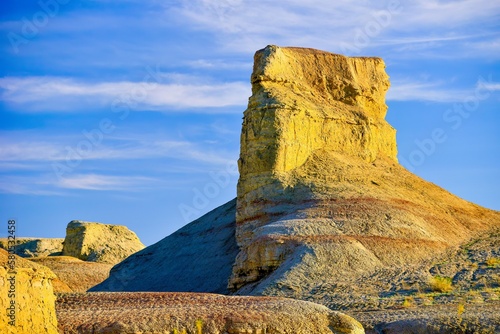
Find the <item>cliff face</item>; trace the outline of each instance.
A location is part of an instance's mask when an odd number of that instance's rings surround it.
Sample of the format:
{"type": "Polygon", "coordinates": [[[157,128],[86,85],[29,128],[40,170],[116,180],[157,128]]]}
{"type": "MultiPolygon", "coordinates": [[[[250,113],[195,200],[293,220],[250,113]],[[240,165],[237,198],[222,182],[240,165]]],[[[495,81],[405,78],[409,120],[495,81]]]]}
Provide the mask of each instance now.
{"type": "Polygon", "coordinates": [[[236,223],[236,239],[240,248],[229,283],[229,288],[240,293],[277,294],[304,299],[319,282],[347,281],[386,266],[406,266],[467,239],[473,233],[500,223],[500,213],[481,208],[458,198],[438,187],[415,176],[398,164],[395,131],[384,119],[386,114],[385,94],[390,84],[380,58],[351,58],[315,50],[269,46],[256,53],[252,82],[252,94],[244,118],[241,138],[236,223]]]}
{"type": "MultiPolygon", "coordinates": [[[[256,53],[252,78],[252,92],[247,109],[244,113],[244,120],[242,129],[239,168],[237,224],[248,226],[249,233],[257,226],[249,221],[262,212],[260,202],[274,198],[276,191],[280,192],[288,187],[294,187],[301,175],[293,175],[296,170],[321,150],[356,157],[369,163],[380,157],[386,157],[396,162],[397,153],[395,131],[385,120],[386,110],[385,95],[390,83],[381,58],[352,58],[311,49],[268,47],[256,53]]],[[[249,238],[240,227],[237,237],[238,243],[243,246],[249,238]]]]}

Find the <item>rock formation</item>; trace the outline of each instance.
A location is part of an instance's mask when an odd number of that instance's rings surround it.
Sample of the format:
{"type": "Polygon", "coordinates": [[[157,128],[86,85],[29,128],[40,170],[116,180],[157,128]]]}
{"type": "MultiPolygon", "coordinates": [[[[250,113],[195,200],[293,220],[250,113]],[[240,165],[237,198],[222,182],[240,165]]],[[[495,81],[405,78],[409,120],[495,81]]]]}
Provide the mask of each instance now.
{"type": "Polygon", "coordinates": [[[2,311],[2,316],[0,316],[0,328],[2,333],[10,334],[27,333],[52,334],[58,334],[55,307],[55,298],[51,281],[57,277],[48,268],[31,263],[17,256],[9,259],[9,255],[7,251],[0,249],[0,307],[2,311]],[[15,300],[15,307],[11,310],[11,300],[15,300]],[[14,271],[9,265],[14,264],[14,271]],[[9,324],[10,321],[14,321],[14,323],[9,324]]]}
{"type": "Polygon", "coordinates": [[[363,327],[353,318],[319,305],[308,302],[281,298],[259,297],[231,297],[211,294],[173,293],[90,293],[86,294],[68,294],[58,297],[57,308],[60,324],[60,328],[63,333],[158,333],[193,333],[216,334],[224,333],[235,334],[279,334],[283,333],[306,334],[330,334],[334,333],[355,334],[364,334],[363,327]],[[92,308],[92,312],[86,311],[92,308]]]}
{"type": "MultiPolygon", "coordinates": [[[[16,255],[23,257],[39,257],[59,255],[61,254],[63,247],[63,243],[64,239],[60,238],[17,238],[16,255]]],[[[8,249],[8,240],[5,238],[0,238],[0,248],[8,249]]]]}
{"type": "Polygon", "coordinates": [[[351,58],[315,50],[270,46],[256,53],[252,81],[252,96],[244,114],[239,165],[240,175],[237,200],[236,239],[241,250],[237,257],[229,283],[230,289],[241,293],[280,294],[305,299],[320,281],[345,282],[382,267],[408,265],[459,243],[478,231],[500,223],[500,214],[459,199],[442,189],[413,175],[396,162],[395,130],[384,120],[387,107],[384,100],[389,84],[383,61],[378,58],[351,58]]]}
{"type": "Polygon", "coordinates": [[[124,226],[103,224],[99,223],[78,221],[74,220],[69,223],[66,229],[66,236],[64,241],[63,256],[72,256],[85,261],[109,263],[115,264],[144,248],[144,246],[140,241],[136,234],[124,226]]]}
{"type": "Polygon", "coordinates": [[[348,292],[360,298],[374,292],[369,289],[356,291],[353,282],[364,280],[368,287],[372,273],[389,268],[406,268],[465,241],[477,232],[485,231],[500,224],[500,213],[469,203],[414,175],[397,163],[395,130],[384,120],[387,108],[384,100],[389,84],[382,59],[376,58],[351,58],[311,49],[268,47],[256,53],[252,81],[252,92],[243,122],[236,207],[231,202],[215,210],[154,245],[134,255],[113,268],[109,279],[94,289],[102,291],[136,291],[144,289],[162,291],[223,291],[220,282],[228,281],[228,288],[235,294],[275,295],[335,304],[331,299],[346,287],[353,288],[348,292]],[[155,277],[148,284],[142,278],[155,277]]]}

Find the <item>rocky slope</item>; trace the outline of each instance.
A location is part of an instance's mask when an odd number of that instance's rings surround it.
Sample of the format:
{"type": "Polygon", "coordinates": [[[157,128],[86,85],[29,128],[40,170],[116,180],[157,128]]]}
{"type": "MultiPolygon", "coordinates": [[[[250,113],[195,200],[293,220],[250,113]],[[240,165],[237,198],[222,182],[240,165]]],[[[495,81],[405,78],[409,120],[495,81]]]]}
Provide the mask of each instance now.
{"type": "Polygon", "coordinates": [[[62,255],[75,257],[84,261],[99,262],[115,264],[123,260],[130,255],[144,248],[144,246],[140,241],[136,234],[124,226],[81,221],[73,220],[67,226],[62,255]]]}
{"type": "Polygon", "coordinates": [[[4,249],[0,249],[0,307],[2,311],[2,316],[0,316],[0,328],[2,333],[10,334],[27,333],[52,334],[58,333],[55,306],[55,297],[53,292],[52,281],[56,279],[56,275],[48,268],[34,264],[15,255],[10,255],[4,249]],[[11,305],[11,300],[15,300],[15,306],[11,305]],[[14,307],[12,311],[7,309],[14,307]]]}
{"type": "Polygon", "coordinates": [[[92,291],[179,291],[228,293],[227,286],[228,279],[231,273],[231,268],[238,251],[235,238],[235,215],[236,201],[232,200],[182,228],[173,234],[133,255],[111,269],[110,278],[90,290],[92,291]]]}
{"type": "Polygon", "coordinates": [[[471,304],[461,308],[464,304],[454,305],[433,305],[416,308],[416,307],[385,310],[377,310],[354,313],[357,319],[364,324],[367,334],[407,334],[421,333],[430,334],[461,334],[469,333],[492,334],[500,333],[500,323],[499,318],[500,302],[496,301],[488,304],[471,304]]]}
{"type": "Polygon", "coordinates": [[[325,334],[342,333],[360,334],[364,333],[362,326],[353,318],[319,305],[307,302],[280,298],[260,297],[232,297],[209,294],[177,293],[90,293],[86,294],[66,294],[58,296],[57,307],[60,333],[161,333],[248,334],[279,334],[293,333],[298,334],[325,334]]]}

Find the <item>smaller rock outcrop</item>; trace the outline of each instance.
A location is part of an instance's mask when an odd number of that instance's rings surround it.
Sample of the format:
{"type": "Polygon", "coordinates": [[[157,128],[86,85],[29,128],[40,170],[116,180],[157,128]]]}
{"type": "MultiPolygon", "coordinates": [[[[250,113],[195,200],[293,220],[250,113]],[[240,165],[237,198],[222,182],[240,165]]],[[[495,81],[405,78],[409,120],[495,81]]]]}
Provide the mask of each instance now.
{"type": "Polygon", "coordinates": [[[48,268],[34,264],[15,255],[11,255],[3,249],[0,249],[0,308],[2,311],[2,316],[0,316],[0,328],[2,333],[10,334],[27,333],[52,334],[58,334],[55,308],[55,296],[53,292],[52,280],[56,279],[56,275],[48,268]]]}
{"type": "Polygon", "coordinates": [[[327,334],[338,333],[363,334],[364,330],[361,324],[349,316],[314,303],[283,298],[227,296],[212,294],[174,293],[143,293],[96,293],[60,295],[57,301],[57,309],[60,323],[59,328],[64,333],[159,333],[250,334],[276,334],[281,333],[310,334],[327,334]],[[86,312],[91,308],[93,312],[86,312]]]}
{"type": "MultiPolygon", "coordinates": [[[[68,286],[70,292],[85,292],[90,288],[100,283],[108,278],[110,270],[113,265],[108,263],[88,262],[73,257],[65,256],[49,256],[30,259],[30,261],[43,265],[51,269],[58,277],[62,281],[68,286]]],[[[59,291],[58,287],[54,286],[55,292],[69,292],[67,291],[59,291]]]]}
{"type": "Polygon", "coordinates": [[[67,225],[66,232],[66,237],[64,241],[63,256],[72,256],[85,261],[115,264],[120,262],[132,254],[141,250],[145,247],[134,232],[130,231],[127,227],[119,225],[112,225],[93,222],[87,222],[74,220],[67,225]]]}
{"type": "MultiPolygon", "coordinates": [[[[23,257],[41,257],[59,255],[62,253],[64,238],[16,238],[16,255],[23,257]]],[[[0,248],[8,249],[8,238],[0,238],[0,248]]]]}

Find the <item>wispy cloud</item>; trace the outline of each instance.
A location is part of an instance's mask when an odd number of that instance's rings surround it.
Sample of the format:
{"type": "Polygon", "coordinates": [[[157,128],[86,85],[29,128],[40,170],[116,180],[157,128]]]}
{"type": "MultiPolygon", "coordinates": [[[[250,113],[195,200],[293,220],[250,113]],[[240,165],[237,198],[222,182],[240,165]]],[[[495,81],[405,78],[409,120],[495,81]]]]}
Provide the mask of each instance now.
{"type": "Polygon", "coordinates": [[[403,81],[393,81],[386,97],[388,101],[417,101],[440,102],[447,103],[461,101],[464,97],[474,91],[472,90],[446,89],[441,83],[435,82],[422,82],[405,80],[403,81]]]}
{"type": "Polygon", "coordinates": [[[47,186],[42,180],[39,176],[31,176],[33,175],[25,176],[3,175],[0,179],[0,193],[23,195],[51,196],[58,196],[63,195],[63,192],[56,189],[52,186],[47,186]]]}
{"type": "Polygon", "coordinates": [[[476,82],[475,86],[469,89],[451,88],[447,88],[446,86],[451,87],[451,84],[445,84],[441,82],[423,82],[407,80],[396,80],[392,82],[386,97],[388,101],[417,101],[440,102],[446,103],[455,102],[462,102],[468,97],[475,97],[475,91],[480,88],[489,91],[489,92],[500,91],[500,83],[491,81],[493,77],[489,76],[487,79],[481,78],[476,82]]]}
{"type": "Polygon", "coordinates": [[[168,112],[174,110],[194,108],[207,108],[211,113],[226,112],[223,107],[245,105],[247,98],[250,93],[250,87],[248,83],[239,82],[217,83],[196,83],[196,78],[190,83],[185,82],[164,84],[140,82],[107,82],[87,83],[68,78],[52,77],[6,77],[0,79],[1,100],[11,105],[18,106],[19,110],[36,111],[77,111],[91,107],[112,107],[113,103],[127,103],[132,110],[151,110],[168,112]]]}
{"type": "Polygon", "coordinates": [[[489,82],[487,83],[481,82],[477,84],[479,85],[490,91],[500,91],[500,82],[489,82]]]}
{"type": "MultiPolygon", "coordinates": [[[[167,158],[198,163],[217,165],[224,164],[233,160],[223,152],[215,152],[209,148],[203,146],[203,143],[155,138],[144,134],[138,138],[131,136],[126,138],[110,137],[106,139],[106,144],[101,144],[85,151],[78,157],[82,160],[142,160],[154,158],[167,158]]],[[[26,132],[0,132],[0,136],[3,140],[0,150],[0,162],[4,167],[13,166],[17,168],[19,163],[32,161],[45,163],[66,160],[70,151],[74,153],[77,149],[77,143],[85,139],[84,135],[69,137],[50,137],[31,133],[29,139],[25,139],[26,132]]]]}
{"type": "Polygon", "coordinates": [[[204,69],[211,70],[211,69],[219,71],[226,70],[245,70],[252,69],[253,64],[251,62],[233,61],[229,61],[221,59],[216,59],[212,60],[206,59],[199,59],[187,62],[187,65],[193,68],[200,69],[204,69]]]}
{"type": "Polygon", "coordinates": [[[143,188],[146,184],[150,184],[154,182],[159,182],[155,178],[127,176],[128,177],[106,175],[90,174],[80,174],[78,175],[74,175],[61,178],[57,184],[57,187],[71,189],[94,190],[102,191],[119,190],[137,190],[139,187],[143,188]]]}
{"type": "Polygon", "coordinates": [[[145,190],[157,187],[162,184],[162,180],[150,177],[138,176],[117,176],[91,173],[70,175],[54,180],[53,174],[42,174],[35,175],[11,175],[3,176],[0,180],[0,193],[24,195],[57,196],[68,195],[68,191],[75,190],[110,191],[131,191],[133,192],[145,190]]]}
{"type": "MultiPolygon", "coordinates": [[[[382,45],[392,45],[399,46],[395,55],[416,56],[412,51],[415,44],[430,50],[439,49],[450,57],[463,56],[450,49],[442,49],[466,41],[473,43],[478,39],[490,40],[499,34],[490,33],[496,25],[500,14],[500,3],[488,0],[466,1],[415,0],[405,1],[362,2],[315,0],[306,2],[297,0],[287,1],[285,6],[282,2],[252,2],[237,0],[200,0],[181,3],[182,7],[168,8],[201,29],[212,31],[216,33],[222,47],[233,51],[251,52],[268,44],[309,46],[339,52],[341,44],[355,44],[361,32],[366,42],[361,43],[363,49],[372,48],[382,45]],[[318,35],[318,31],[326,32],[318,35]],[[448,16],[443,13],[453,13],[448,16]]],[[[471,50],[464,55],[470,55],[471,50]]]]}

